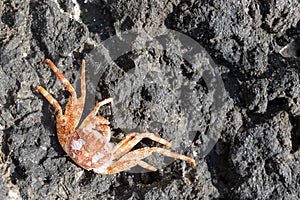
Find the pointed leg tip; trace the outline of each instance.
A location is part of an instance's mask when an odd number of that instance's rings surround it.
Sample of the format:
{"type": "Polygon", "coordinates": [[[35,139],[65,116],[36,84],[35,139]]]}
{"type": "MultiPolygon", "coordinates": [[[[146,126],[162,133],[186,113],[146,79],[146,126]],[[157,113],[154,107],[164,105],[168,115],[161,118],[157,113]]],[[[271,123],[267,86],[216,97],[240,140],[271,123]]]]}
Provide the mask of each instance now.
{"type": "Polygon", "coordinates": [[[32,92],[36,92],[40,86],[35,86],[32,90],[32,92]]]}
{"type": "Polygon", "coordinates": [[[41,63],[44,65],[50,63],[51,61],[51,60],[47,58],[41,63]]]}

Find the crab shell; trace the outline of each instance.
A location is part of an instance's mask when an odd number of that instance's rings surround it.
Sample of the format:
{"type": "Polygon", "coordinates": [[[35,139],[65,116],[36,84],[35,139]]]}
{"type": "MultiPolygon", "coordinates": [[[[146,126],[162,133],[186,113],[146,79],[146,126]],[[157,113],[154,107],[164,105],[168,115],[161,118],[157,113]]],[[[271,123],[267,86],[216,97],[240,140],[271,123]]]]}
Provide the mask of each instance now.
{"type": "Polygon", "coordinates": [[[99,131],[94,129],[89,126],[84,128],[78,129],[74,132],[68,137],[67,142],[65,146],[67,154],[72,158],[72,160],[80,166],[87,170],[91,170],[92,169],[97,172],[100,172],[108,167],[112,163],[113,157],[112,151],[113,147],[112,143],[109,142],[106,137],[103,136],[99,131]]]}

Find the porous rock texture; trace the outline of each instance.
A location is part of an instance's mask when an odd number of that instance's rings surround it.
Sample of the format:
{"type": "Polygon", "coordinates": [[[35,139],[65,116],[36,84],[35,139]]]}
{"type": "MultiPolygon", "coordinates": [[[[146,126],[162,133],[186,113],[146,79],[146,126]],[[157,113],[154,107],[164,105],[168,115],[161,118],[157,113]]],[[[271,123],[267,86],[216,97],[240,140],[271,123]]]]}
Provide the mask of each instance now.
{"type": "MultiPolygon", "coordinates": [[[[134,1],[116,0],[6,0],[0,2],[0,167],[0,199],[214,199],[300,199],[300,89],[299,72],[300,4],[298,0],[275,1],[247,0],[212,1],[208,0],[162,0],[134,1]],[[112,140],[116,142],[129,131],[152,131],[173,142],[175,151],[195,158],[198,165],[194,168],[180,159],[160,167],[157,172],[139,173],[124,172],[113,175],[103,175],[84,170],[70,159],[62,149],[56,137],[55,110],[40,94],[32,92],[33,86],[42,85],[64,106],[70,96],[49,68],[41,64],[45,58],[50,58],[70,81],[79,88],[80,60],[84,57],[87,61],[88,94],[85,115],[92,109],[95,102],[111,96],[115,99],[114,110],[108,105],[98,112],[109,119],[114,133],[112,140]],[[209,59],[212,66],[191,65],[184,57],[183,51],[188,52],[194,50],[187,47],[190,43],[179,42],[172,37],[158,40],[166,42],[163,50],[154,47],[161,45],[142,37],[131,44],[149,42],[148,48],[135,49],[124,54],[110,38],[121,36],[118,42],[126,41],[122,35],[126,31],[144,31],[151,37],[169,29],[184,35],[203,47],[204,53],[199,62],[209,59]],[[204,72],[212,69],[218,72],[224,93],[215,98],[216,90],[210,88],[204,72]],[[289,56],[279,54],[284,45],[294,46],[294,52],[289,56]],[[209,130],[216,133],[214,143],[209,143],[209,130]],[[104,60],[110,55],[117,55],[112,62],[104,60]],[[103,50],[104,41],[109,41],[106,47],[110,50],[103,50]],[[215,101],[221,102],[215,110],[215,101]],[[178,91],[185,95],[178,97],[178,91]],[[194,134],[188,136],[189,131],[194,134]]],[[[158,145],[148,140],[144,140],[138,147],[158,145]]],[[[164,159],[152,159],[158,166],[164,159]]]]}

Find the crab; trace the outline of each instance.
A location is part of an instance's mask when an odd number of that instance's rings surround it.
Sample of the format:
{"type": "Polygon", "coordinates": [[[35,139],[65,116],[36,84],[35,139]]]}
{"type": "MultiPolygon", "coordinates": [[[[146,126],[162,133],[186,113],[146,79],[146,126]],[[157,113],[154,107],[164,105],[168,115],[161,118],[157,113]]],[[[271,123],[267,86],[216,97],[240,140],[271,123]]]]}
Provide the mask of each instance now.
{"type": "Polygon", "coordinates": [[[56,118],[56,124],[58,140],[64,150],[73,161],[86,170],[92,170],[97,173],[104,174],[113,174],[128,170],[135,166],[139,166],[151,171],[155,171],[158,169],[142,160],[155,152],[165,156],[183,160],[191,163],[192,167],[196,165],[194,159],[190,157],[176,153],[165,148],[155,147],[148,147],[132,150],[142,139],[147,138],[170,148],[171,144],[170,142],[153,133],[145,132],[140,133],[138,132],[130,133],[123,137],[120,142],[115,145],[110,142],[111,135],[110,122],[104,117],[97,115],[99,108],[104,105],[113,103],[113,98],[107,98],[97,103],[93,109],[79,126],[79,124],[85,103],[86,94],[85,71],[85,59],[82,60],[81,79],[81,96],[78,97],[72,85],[64,76],[50,59],[45,59],[43,64],[47,64],[52,70],[71,95],[64,113],[58,101],[48,92],[41,86],[35,87],[33,91],[39,91],[55,109],[57,113],[56,118]]]}

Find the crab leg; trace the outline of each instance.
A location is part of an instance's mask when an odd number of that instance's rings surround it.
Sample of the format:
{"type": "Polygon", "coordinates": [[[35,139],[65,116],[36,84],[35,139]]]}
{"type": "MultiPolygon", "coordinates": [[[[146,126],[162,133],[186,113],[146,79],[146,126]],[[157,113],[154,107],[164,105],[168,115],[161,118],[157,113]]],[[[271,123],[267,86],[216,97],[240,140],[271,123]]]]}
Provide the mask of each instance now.
{"type": "Polygon", "coordinates": [[[54,97],[49,93],[41,86],[38,86],[34,88],[33,91],[34,93],[37,90],[44,96],[51,105],[55,108],[58,113],[57,112],[57,117],[60,118],[63,114],[62,109],[60,105],[54,97]]]}
{"type": "Polygon", "coordinates": [[[168,157],[171,157],[176,159],[180,159],[191,163],[193,168],[196,164],[194,159],[187,156],[182,155],[168,150],[163,148],[157,147],[143,147],[145,148],[138,149],[128,153],[123,156],[119,161],[128,160],[129,160],[132,158],[138,159],[140,160],[149,156],[154,152],[159,153],[168,157]]]}
{"type": "Polygon", "coordinates": [[[85,74],[85,62],[84,58],[82,61],[81,78],[81,97],[77,99],[77,95],[76,92],[71,84],[64,76],[50,59],[46,59],[43,63],[48,65],[56,75],[64,86],[65,86],[70,93],[71,97],[67,104],[65,114],[67,116],[71,116],[71,114],[73,119],[75,119],[71,122],[72,124],[72,129],[76,129],[75,128],[78,124],[81,117],[84,105],[86,93],[85,74]]]}
{"type": "Polygon", "coordinates": [[[86,94],[86,90],[85,75],[85,61],[83,58],[82,62],[81,73],[81,89],[80,93],[81,93],[79,98],[76,98],[76,96],[71,96],[71,97],[66,107],[65,115],[72,116],[74,120],[74,128],[77,127],[78,124],[81,118],[84,107],[86,94]]]}
{"type": "Polygon", "coordinates": [[[157,171],[157,168],[156,168],[149,164],[141,160],[140,160],[138,164],[140,166],[151,171],[157,171]]]}
{"type": "Polygon", "coordinates": [[[67,89],[70,93],[73,98],[77,98],[75,97],[77,96],[75,91],[72,85],[71,84],[58,69],[53,62],[49,59],[45,59],[45,62],[44,60],[43,64],[47,64],[53,71],[59,79],[61,82],[67,89]]]}
{"type": "Polygon", "coordinates": [[[191,163],[193,168],[196,164],[194,159],[174,152],[169,151],[169,150],[157,147],[146,147],[144,148],[138,149],[128,153],[122,157],[122,158],[115,162],[110,165],[105,171],[101,171],[101,173],[108,174],[112,174],[127,170],[137,165],[138,165],[144,168],[152,171],[156,171],[157,169],[149,164],[141,160],[151,155],[154,152],[159,153],[163,155],[177,159],[180,159],[191,163]]]}
{"type": "Polygon", "coordinates": [[[77,103],[81,105],[84,105],[85,101],[86,94],[86,90],[85,75],[85,61],[86,60],[82,59],[81,72],[81,92],[80,96],[81,94],[80,99],[79,97],[77,103]]]}
{"type": "Polygon", "coordinates": [[[113,150],[114,154],[114,158],[119,158],[128,152],[138,143],[143,139],[146,138],[148,138],[154,141],[162,144],[168,147],[172,146],[171,145],[168,141],[164,139],[159,136],[152,133],[140,133],[136,132],[127,135],[115,146],[113,150]]]}
{"type": "MultiPolygon", "coordinates": [[[[103,174],[113,174],[118,173],[123,171],[128,170],[135,166],[139,165],[142,167],[151,171],[156,171],[157,169],[149,164],[141,160],[135,159],[131,159],[133,160],[126,160],[118,161],[113,163],[103,171],[99,172],[103,174]]],[[[98,171],[96,170],[95,170],[96,172],[98,171]]]]}
{"type": "Polygon", "coordinates": [[[108,98],[106,99],[105,99],[97,103],[93,110],[89,115],[90,116],[96,116],[96,115],[100,108],[101,107],[104,105],[111,103],[113,103],[113,99],[112,98],[108,98]]]}
{"type": "MultiPolygon", "coordinates": [[[[112,98],[108,98],[106,99],[105,99],[97,103],[93,110],[91,112],[84,120],[81,124],[79,128],[83,128],[89,125],[89,123],[90,125],[92,120],[93,122],[95,118],[98,111],[99,111],[100,107],[106,104],[114,102],[112,98]]],[[[109,124],[108,119],[106,123],[107,124],[109,124]]]]}

